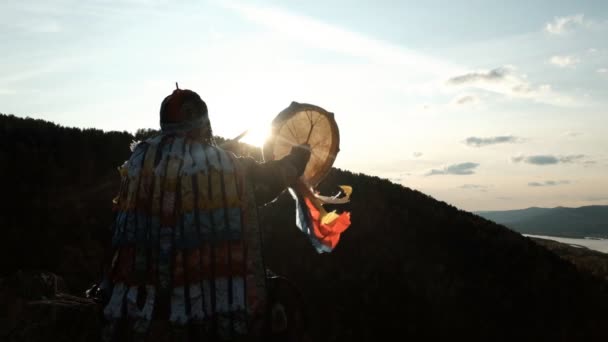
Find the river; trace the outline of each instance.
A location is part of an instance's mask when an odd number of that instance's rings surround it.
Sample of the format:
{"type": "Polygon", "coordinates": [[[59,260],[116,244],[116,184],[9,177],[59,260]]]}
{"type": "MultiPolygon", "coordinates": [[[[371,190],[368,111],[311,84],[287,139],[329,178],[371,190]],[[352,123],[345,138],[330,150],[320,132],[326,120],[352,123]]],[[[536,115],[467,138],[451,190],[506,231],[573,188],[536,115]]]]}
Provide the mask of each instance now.
{"type": "Polygon", "coordinates": [[[545,239],[552,240],[559,242],[564,243],[577,247],[583,246],[593,250],[599,251],[604,253],[608,253],[608,239],[584,238],[569,238],[549,236],[521,234],[528,237],[533,237],[545,239]]]}

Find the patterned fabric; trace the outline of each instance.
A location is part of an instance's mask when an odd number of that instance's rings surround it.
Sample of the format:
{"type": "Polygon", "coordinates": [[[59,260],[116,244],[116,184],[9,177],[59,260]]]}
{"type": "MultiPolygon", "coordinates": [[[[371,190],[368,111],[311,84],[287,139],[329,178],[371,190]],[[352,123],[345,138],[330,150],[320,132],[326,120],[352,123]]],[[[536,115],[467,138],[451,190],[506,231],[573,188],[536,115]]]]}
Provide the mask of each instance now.
{"type": "Polygon", "coordinates": [[[350,226],[351,222],[350,212],[343,212],[338,214],[335,210],[330,212],[325,211],[323,204],[343,204],[348,202],[353,188],[349,186],[341,186],[342,190],[345,194],[343,198],[321,196],[313,192],[314,191],[301,181],[297,181],[289,190],[296,203],[296,224],[300,230],[307,236],[318,253],[325,253],[332,252],[337,245],[340,239],[340,235],[350,226]]]}
{"type": "MultiPolygon", "coordinates": [[[[239,158],[213,145],[203,143],[185,134],[163,134],[136,145],[131,157],[120,169],[122,180],[120,192],[115,201],[116,216],[112,238],[113,257],[106,273],[107,282],[111,287],[109,300],[104,309],[108,329],[112,330],[120,319],[128,319],[134,332],[145,335],[154,319],[166,319],[176,326],[197,323],[225,339],[247,334],[251,320],[265,310],[265,270],[262,260],[260,234],[256,206],[257,201],[266,201],[275,197],[299,176],[288,159],[265,164],[257,164],[252,160],[239,158]]],[[[113,335],[110,330],[105,336],[109,340],[113,335]]]]}

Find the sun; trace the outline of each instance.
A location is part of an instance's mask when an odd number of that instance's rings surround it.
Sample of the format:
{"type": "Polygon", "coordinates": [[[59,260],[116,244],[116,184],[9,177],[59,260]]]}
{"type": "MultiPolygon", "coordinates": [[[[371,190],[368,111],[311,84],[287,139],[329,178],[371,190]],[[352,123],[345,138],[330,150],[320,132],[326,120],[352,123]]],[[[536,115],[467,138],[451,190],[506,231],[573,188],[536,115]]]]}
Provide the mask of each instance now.
{"type": "Polygon", "coordinates": [[[258,147],[262,147],[270,134],[270,126],[259,126],[253,128],[249,130],[246,134],[240,141],[247,144],[258,147]]]}

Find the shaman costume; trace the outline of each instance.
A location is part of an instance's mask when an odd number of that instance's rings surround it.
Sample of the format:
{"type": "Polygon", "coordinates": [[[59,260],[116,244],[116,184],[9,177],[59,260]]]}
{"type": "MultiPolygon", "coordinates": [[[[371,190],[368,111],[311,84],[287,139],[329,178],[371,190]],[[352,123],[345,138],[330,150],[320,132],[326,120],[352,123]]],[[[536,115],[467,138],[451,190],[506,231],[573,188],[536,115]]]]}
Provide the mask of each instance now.
{"type": "Polygon", "coordinates": [[[163,101],[160,112],[162,133],[132,147],[133,154],[120,169],[122,180],[119,194],[115,200],[116,217],[112,237],[112,259],[107,268],[103,292],[108,293],[104,313],[107,323],[104,333],[105,340],[127,339],[132,340],[157,339],[148,332],[155,322],[169,322],[174,340],[189,340],[211,338],[230,340],[251,334],[265,309],[265,269],[263,264],[257,206],[270,201],[295,182],[303,172],[310,155],[305,149],[296,148],[282,159],[260,164],[249,158],[239,158],[214,144],[205,103],[193,91],[177,89],[163,101]],[[127,326],[128,337],[119,333],[119,326],[127,326]]]}

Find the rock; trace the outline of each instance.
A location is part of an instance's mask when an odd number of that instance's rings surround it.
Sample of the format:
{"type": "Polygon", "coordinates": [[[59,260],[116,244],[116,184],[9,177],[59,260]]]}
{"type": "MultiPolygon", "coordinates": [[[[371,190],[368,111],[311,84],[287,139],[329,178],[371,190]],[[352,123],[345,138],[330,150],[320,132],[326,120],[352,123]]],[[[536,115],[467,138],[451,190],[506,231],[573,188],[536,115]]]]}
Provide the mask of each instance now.
{"type": "Polygon", "coordinates": [[[0,292],[5,293],[9,293],[20,298],[32,300],[48,298],[55,296],[55,294],[67,292],[65,281],[60,277],[50,272],[28,270],[30,271],[19,271],[3,279],[0,285],[0,292]]]}
{"type": "Polygon", "coordinates": [[[94,342],[99,340],[101,329],[100,311],[97,304],[90,300],[59,293],[55,298],[28,302],[25,307],[20,321],[7,338],[9,342],[51,341],[94,342]]]}
{"type": "Polygon", "coordinates": [[[20,271],[2,280],[0,284],[0,300],[3,304],[0,308],[0,340],[10,342],[49,341],[65,341],[76,342],[81,341],[94,342],[99,340],[101,325],[101,308],[92,300],[65,294],[65,283],[62,278],[52,273],[32,271],[24,272],[20,271]]]}

